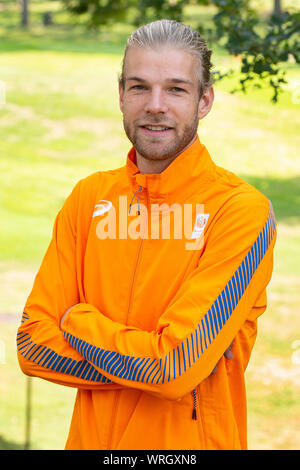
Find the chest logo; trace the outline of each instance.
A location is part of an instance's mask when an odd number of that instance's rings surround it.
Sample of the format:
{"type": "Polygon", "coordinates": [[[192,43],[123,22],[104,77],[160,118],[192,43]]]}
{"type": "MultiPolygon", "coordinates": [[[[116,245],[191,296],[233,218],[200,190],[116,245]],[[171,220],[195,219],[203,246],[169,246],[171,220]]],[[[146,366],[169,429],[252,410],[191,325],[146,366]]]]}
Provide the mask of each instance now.
{"type": "Polygon", "coordinates": [[[196,219],[191,237],[193,239],[199,238],[203,232],[208,220],[210,214],[198,214],[196,217],[196,219]]]}
{"type": "Polygon", "coordinates": [[[104,214],[110,210],[112,206],[112,202],[110,201],[104,200],[100,200],[95,206],[93,214],[93,217],[99,216],[104,214]]]}

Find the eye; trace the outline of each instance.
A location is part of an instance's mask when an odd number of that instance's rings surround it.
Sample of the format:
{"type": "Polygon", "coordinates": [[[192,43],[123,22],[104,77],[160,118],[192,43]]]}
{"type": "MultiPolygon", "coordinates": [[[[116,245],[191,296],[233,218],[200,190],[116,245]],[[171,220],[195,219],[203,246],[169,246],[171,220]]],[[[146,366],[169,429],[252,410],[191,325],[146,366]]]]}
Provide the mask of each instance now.
{"type": "Polygon", "coordinates": [[[171,91],[176,93],[180,93],[185,92],[185,90],[179,87],[174,87],[170,88],[171,91]]]}
{"type": "Polygon", "coordinates": [[[141,91],[145,89],[145,86],[141,85],[135,85],[131,87],[130,86],[130,90],[141,91]]]}

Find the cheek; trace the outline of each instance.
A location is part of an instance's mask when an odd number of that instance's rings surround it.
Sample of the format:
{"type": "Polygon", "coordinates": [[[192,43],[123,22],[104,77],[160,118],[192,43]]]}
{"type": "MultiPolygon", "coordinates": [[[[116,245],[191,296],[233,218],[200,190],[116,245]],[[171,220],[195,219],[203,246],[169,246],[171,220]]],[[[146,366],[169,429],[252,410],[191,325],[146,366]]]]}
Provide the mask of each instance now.
{"type": "Polygon", "coordinates": [[[195,119],[196,114],[197,116],[197,111],[195,108],[195,104],[191,104],[188,106],[179,106],[175,109],[174,109],[172,114],[176,121],[178,127],[186,127],[184,126],[191,124],[195,119]]]}
{"type": "Polygon", "coordinates": [[[141,105],[141,103],[136,100],[131,98],[127,98],[127,99],[123,101],[123,107],[122,111],[125,117],[129,118],[137,115],[140,114],[143,108],[141,105]]]}
{"type": "Polygon", "coordinates": [[[193,97],[185,98],[181,97],[183,98],[174,98],[169,100],[168,107],[171,112],[173,112],[174,115],[178,116],[183,120],[189,117],[190,116],[194,116],[194,115],[198,110],[198,100],[193,97]]]}

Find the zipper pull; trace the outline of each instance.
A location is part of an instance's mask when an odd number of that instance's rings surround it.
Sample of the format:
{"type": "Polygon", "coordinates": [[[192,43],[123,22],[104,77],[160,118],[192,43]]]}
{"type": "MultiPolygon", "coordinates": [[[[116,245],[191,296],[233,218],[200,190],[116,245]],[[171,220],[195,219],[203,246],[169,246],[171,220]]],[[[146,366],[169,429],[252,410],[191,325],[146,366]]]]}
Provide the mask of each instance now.
{"type": "Polygon", "coordinates": [[[194,399],[193,407],[192,418],[193,420],[197,420],[196,406],[197,400],[196,390],[195,388],[192,392],[194,399]]]}
{"type": "Polygon", "coordinates": [[[139,201],[140,195],[142,188],[142,186],[139,186],[139,188],[134,194],[130,203],[129,210],[128,214],[130,215],[132,203],[137,193],[139,193],[138,196],[138,215],[140,215],[140,210],[139,201]]]}
{"type": "Polygon", "coordinates": [[[139,191],[138,198],[138,215],[140,215],[140,211],[139,200],[142,188],[142,186],[139,186],[139,190],[137,191],[139,191]]]}

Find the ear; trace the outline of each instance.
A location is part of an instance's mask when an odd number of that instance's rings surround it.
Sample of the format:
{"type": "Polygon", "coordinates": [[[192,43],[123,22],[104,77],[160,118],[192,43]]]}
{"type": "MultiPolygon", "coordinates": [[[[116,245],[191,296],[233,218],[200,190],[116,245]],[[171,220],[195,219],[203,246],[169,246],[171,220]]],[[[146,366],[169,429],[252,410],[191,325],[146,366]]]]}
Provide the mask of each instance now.
{"type": "Polygon", "coordinates": [[[201,98],[199,102],[198,109],[198,119],[202,119],[208,114],[212,107],[214,99],[214,92],[213,87],[211,87],[205,89],[201,98]]]}
{"type": "Polygon", "coordinates": [[[123,102],[124,90],[122,85],[119,81],[119,104],[121,112],[123,112],[123,102]]]}

